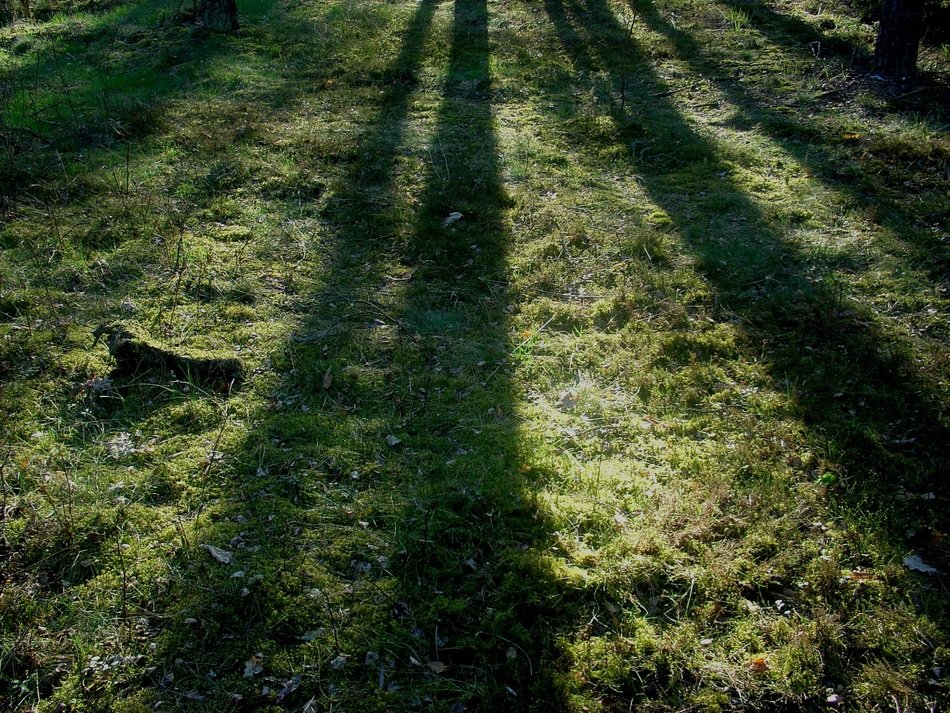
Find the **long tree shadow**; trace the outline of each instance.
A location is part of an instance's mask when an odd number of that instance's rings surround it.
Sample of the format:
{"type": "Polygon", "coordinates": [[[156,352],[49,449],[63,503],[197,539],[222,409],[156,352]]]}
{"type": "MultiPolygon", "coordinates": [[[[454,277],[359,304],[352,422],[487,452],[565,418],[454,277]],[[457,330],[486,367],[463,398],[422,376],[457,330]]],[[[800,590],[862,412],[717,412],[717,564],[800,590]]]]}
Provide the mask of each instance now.
{"type": "Polygon", "coordinates": [[[770,29],[772,37],[781,36],[791,45],[800,50],[807,50],[811,56],[817,58],[823,55],[842,55],[849,54],[849,68],[857,61],[860,68],[866,69],[870,59],[868,51],[843,38],[832,35],[827,31],[832,28],[824,25],[818,27],[794,16],[777,11],[765,3],[753,2],[746,0],[722,0],[720,4],[734,10],[746,13],[756,26],[770,29]]]}
{"type": "Polygon", "coordinates": [[[520,470],[516,434],[516,399],[512,391],[507,339],[506,258],[510,236],[506,210],[510,204],[501,184],[491,97],[487,1],[456,0],[452,44],[442,103],[430,144],[441,156],[430,167],[415,227],[403,250],[415,272],[407,294],[407,320],[416,333],[433,339],[419,371],[450,371],[432,379],[427,387],[428,406],[416,420],[414,439],[429,452],[430,469],[417,484],[419,501],[411,514],[418,536],[406,542],[402,594],[414,608],[413,623],[425,633],[429,657],[453,667],[442,684],[456,702],[482,710],[501,710],[515,705],[559,708],[552,682],[551,603],[562,594],[532,553],[542,550],[551,534],[531,501],[530,488],[520,470]]]}
{"type": "Polygon", "coordinates": [[[228,450],[226,466],[215,474],[222,497],[172,566],[181,573],[172,600],[180,603],[161,639],[161,660],[170,661],[184,648],[201,664],[162,695],[172,698],[194,686],[219,706],[231,691],[257,697],[255,666],[264,667],[272,700],[307,702],[350,710],[410,709],[432,703],[439,708],[499,710],[528,695],[551,701],[545,678],[551,648],[543,613],[556,587],[532,553],[545,532],[520,474],[507,336],[505,277],[508,234],[490,97],[488,18],[485,0],[456,1],[446,79],[425,154],[408,149],[410,133],[425,131],[428,100],[414,88],[438,4],[426,0],[416,8],[371,124],[365,129],[352,165],[330,197],[324,216],[332,238],[319,291],[310,299],[311,313],[277,368],[284,373],[272,393],[274,413],[257,415],[247,439],[228,450]],[[234,578],[200,548],[204,543],[235,551],[242,576],[234,578]],[[228,675],[210,688],[201,673],[208,667],[228,675]]]}
{"type": "MultiPolygon", "coordinates": [[[[927,272],[935,284],[944,284],[948,278],[950,255],[940,243],[940,234],[947,230],[950,209],[940,187],[945,178],[946,149],[924,145],[915,148],[892,146],[887,140],[851,141],[814,118],[811,105],[801,109],[782,107],[777,97],[757,97],[740,83],[726,79],[732,72],[717,54],[704,49],[689,33],[674,26],[652,5],[633,0],[630,5],[651,30],[669,39],[679,56],[697,73],[712,80],[738,113],[737,121],[747,126],[759,128],[827,186],[847,197],[850,207],[860,210],[889,231],[911,252],[914,266],[927,272]],[[907,163],[933,174],[933,184],[914,187],[929,194],[926,211],[912,212],[894,196],[907,194],[906,174],[897,167],[907,163]],[[865,170],[853,171],[854,163],[865,164],[865,170]]],[[[779,15],[761,3],[755,6],[756,26],[771,42],[789,52],[804,52],[800,44],[789,41],[787,25],[794,20],[779,15]]],[[[933,107],[939,117],[941,105],[939,100],[933,107]]],[[[796,24],[796,33],[804,33],[808,27],[798,29],[796,24]]],[[[723,3],[731,7],[739,4],[723,3]]]]}
{"type": "MultiPolygon", "coordinates": [[[[599,90],[598,106],[613,122],[612,142],[621,149],[652,202],[669,216],[686,249],[698,258],[698,269],[715,291],[714,315],[719,319],[739,322],[770,372],[775,385],[792,397],[798,415],[818,443],[824,443],[848,483],[838,507],[847,520],[872,511],[876,537],[900,550],[909,544],[904,537],[908,524],[941,530],[948,526],[946,507],[897,502],[903,488],[914,492],[939,491],[942,476],[941,453],[949,433],[936,387],[928,383],[916,365],[911,348],[868,310],[843,298],[833,281],[826,278],[838,265],[798,242],[772,223],[758,203],[748,196],[715,144],[690,126],[670,99],[670,87],[659,78],[629,29],[622,26],[605,0],[545,0],[544,7],[562,47],[577,71],[576,91],[588,88],[581,80],[608,74],[610,87],[599,90]]],[[[822,654],[840,680],[849,681],[855,670],[829,650],[822,654]]],[[[945,622],[946,601],[938,595],[923,607],[939,622],[945,622]]],[[[660,27],[658,15],[647,10],[643,18],[654,30],[660,27]]],[[[662,31],[685,43],[682,33],[663,25],[662,31]]],[[[574,129],[583,130],[584,121],[573,121],[574,129]]]]}

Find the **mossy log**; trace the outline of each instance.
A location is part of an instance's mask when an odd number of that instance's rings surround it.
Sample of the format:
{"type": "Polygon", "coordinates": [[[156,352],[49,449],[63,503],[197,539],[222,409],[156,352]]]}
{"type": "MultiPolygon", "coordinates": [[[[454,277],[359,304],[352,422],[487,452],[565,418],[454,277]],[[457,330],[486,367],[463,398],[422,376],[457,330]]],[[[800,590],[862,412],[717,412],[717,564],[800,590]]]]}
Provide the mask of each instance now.
{"type": "Polygon", "coordinates": [[[241,384],[244,376],[243,362],[235,358],[222,358],[207,356],[190,356],[177,353],[154,344],[145,336],[127,325],[121,324],[100,325],[93,333],[97,342],[103,339],[116,365],[113,374],[120,376],[137,376],[149,373],[170,374],[190,382],[211,385],[221,390],[228,390],[241,384]]]}

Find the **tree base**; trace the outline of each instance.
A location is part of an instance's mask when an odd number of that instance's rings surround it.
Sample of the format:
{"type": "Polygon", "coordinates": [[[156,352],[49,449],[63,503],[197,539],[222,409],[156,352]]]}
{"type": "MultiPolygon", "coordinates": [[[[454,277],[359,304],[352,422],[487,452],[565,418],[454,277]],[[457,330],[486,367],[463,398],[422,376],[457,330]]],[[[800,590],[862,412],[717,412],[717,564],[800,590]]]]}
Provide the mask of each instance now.
{"type": "Polygon", "coordinates": [[[198,16],[203,26],[210,31],[225,33],[236,32],[239,28],[239,24],[235,0],[201,0],[198,9],[198,16]]]}
{"type": "Polygon", "coordinates": [[[915,77],[920,42],[923,32],[924,0],[884,0],[879,31],[875,47],[875,65],[878,74],[887,79],[906,80],[915,77]]]}

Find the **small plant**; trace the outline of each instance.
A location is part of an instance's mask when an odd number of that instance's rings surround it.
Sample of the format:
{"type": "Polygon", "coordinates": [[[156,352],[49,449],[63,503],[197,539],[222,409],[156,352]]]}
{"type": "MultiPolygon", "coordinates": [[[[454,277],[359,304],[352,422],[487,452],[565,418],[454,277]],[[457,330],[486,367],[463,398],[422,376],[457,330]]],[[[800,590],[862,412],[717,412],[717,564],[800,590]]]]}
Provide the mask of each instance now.
{"type": "Polygon", "coordinates": [[[747,11],[741,9],[729,7],[723,11],[723,17],[733,31],[738,33],[750,26],[751,19],[747,11]]]}

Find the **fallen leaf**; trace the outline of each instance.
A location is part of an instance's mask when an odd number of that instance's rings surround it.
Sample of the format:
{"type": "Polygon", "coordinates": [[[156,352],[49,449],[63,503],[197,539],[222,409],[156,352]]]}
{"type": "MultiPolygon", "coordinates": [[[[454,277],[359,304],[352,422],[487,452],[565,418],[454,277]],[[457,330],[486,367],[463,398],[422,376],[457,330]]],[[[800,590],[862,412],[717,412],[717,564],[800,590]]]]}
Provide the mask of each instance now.
{"type": "Polygon", "coordinates": [[[256,675],[261,673],[263,670],[263,653],[257,653],[249,658],[245,665],[245,669],[243,675],[244,678],[251,678],[256,675]]]}
{"type": "Polygon", "coordinates": [[[912,570],[927,574],[941,574],[940,570],[928,564],[918,555],[909,555],[903,559],[904,566],[912,570]]]}
{"type": "Polygon", "coordinates": [[[296,675],[290,680],[284,683],[284,687],[277,693],[277,701],[280,702],[286,697],[295,692],[300,686],[302,679],[302,675],[296,675]]]}
{"type": "Polygon", "coordinates": [[[199,547],[208,551],[214,560],[222,564],[230,564],[234,558],[232,553],[218,548],[209,544],[203,544],[199,547]]]}
{"type": "Polygon", "coordinates": [[[559,409],[567,411],[572,410],[578,405],[578,396],[572,391],[565,391],[561,396],[558,403],[559,409]]]}
{"type": "Polygon", "coordinates": [[[399,444],[402,441],[398,437],[392,434],[387,435],[385,440],[389,446],[393,447],[399,444]]]}
{"type": "Polygon", "coordinates": [[[437,674],[441,674],[448,670],[449,666],[442,662],[437,660],[428,662],[428,668],[432,671],[437,674]]]}
{"type": "Polygon", "coordinates": [[[755,657],[747,662],[748,668],[754,673],[762,673],[767,672],[770,668],[767,659],[764,657],[755,657]]]}
{"type": "Polygon", "coordinates": [[[322,385],[324,390],[329,390],[331,387],[333,382],[332,371],[329,367],[324,374],[322,381],[322,385]]]}
{"type": "Polygon", "coordinates": [[[449,227],[463,218],[465,216],[461,213],[456,211],[449,214],[443,222],[443,227],[449,227]]]}
{"type": "Polygon", "coordinates": [[[115,459],[119,459],[126,456],[136,453],[137,451],[132,441],[130,434],[126,432],[122,432],[117,435],[106,443],[106,449],[109,456],[115,459]]]}
{"type": "Polygon", "coordinates": [[[346,663],[346,656],[342,655],[338,655],[337,657],[333,659],[330,663],[331,667],[335,670],[341,670],[345,667],[346,663]]]}

